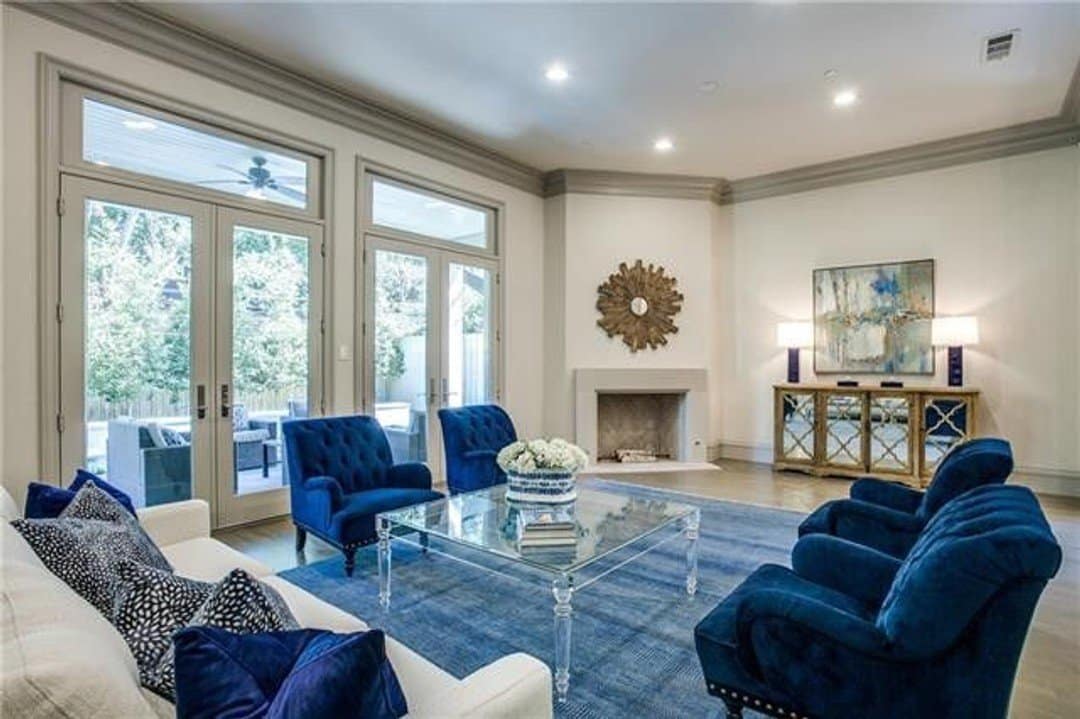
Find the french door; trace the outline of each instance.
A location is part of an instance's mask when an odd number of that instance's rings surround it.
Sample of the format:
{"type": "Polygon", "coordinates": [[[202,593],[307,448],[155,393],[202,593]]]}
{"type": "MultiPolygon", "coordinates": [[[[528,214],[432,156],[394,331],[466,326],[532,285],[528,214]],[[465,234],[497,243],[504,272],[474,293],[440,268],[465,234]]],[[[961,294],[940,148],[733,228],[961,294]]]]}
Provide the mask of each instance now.
{"type": "Polygon", "coordinates": [[[140,507],[197,497],[210,501],[219,527],[288,512],[287,473],[284,468],[280,424],[290,416],[304,416],[321,402],[322,237],[319,225],[235,210],[155,192],[66,175],[62,179],[60,274],[60,457],[62,476],[71,477],[77,467],[86,467],[127,492],[140,507]]]}
{"type": "Polygon", "coordinates": [[[364,256],[366,297],[364,330],[366,366],[363,409],[377,418],[385,430],[396,462],[416,461],[427,463],[437,478],[442,478],[443,454],[437,411],[441,408],[498,401],[498,309],[496,288],[498,268],[496,260],[410,242],[369,236],[365,239],[364,256]]]}

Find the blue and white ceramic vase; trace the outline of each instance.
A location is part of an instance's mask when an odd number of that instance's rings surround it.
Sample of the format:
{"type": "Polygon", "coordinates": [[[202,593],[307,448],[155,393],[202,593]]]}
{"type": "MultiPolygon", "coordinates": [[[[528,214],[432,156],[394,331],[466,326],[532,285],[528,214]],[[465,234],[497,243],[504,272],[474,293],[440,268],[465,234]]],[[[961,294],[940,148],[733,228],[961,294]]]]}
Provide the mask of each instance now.
{"type": "Polygon", "coordinates": [[[574,472],[562,470],[536,470],[526,473],[506,470],[507,482],[506,500],[514,502],[540,504],[562,504],[572,502],[576,499],[576,484],[574,472]]]}

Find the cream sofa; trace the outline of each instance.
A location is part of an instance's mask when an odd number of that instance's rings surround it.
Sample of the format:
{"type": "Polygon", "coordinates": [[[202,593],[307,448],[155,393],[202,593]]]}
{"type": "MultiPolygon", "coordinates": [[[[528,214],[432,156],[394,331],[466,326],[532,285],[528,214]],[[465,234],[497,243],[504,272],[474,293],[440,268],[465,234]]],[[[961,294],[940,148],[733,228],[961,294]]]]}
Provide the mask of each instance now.
{"type": "MultiPolygon", "coordinates": [[[[0,556],[0,627],[3,641],[0,656],[0,717],[133,718],[174,716],[174,706],[139,686],[135,661],[120,635],[101,614],[48,571],[8,521],[20,515],[10,495],[0,487],[0,556]]],[[[525,653],[505,656],[460,681],[388,636],[386,648],[404,690],[412,717],[518,719],[547,719],[553,716],[550,672],[546,665],[525,653]]],[[[199,499],[139,510],[141,523],[179,574],[207,581],[215,581],[237,566],[257,576],[279,591],[302,626],[345,632],[367,629],[367,624],[278,577],[267,566],[210,538],[208,505],[199,499]]]]}

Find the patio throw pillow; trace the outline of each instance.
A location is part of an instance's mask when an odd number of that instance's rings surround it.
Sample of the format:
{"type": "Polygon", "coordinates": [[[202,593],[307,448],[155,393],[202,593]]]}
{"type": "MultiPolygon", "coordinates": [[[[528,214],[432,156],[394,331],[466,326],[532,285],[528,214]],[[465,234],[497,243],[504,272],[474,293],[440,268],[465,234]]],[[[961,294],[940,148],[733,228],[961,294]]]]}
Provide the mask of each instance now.
{"type": "Polygon", "coordinates": [[[28,519],[47,518],[55,518],[68,506],[82,487],[88,482],[92,482],[115,499],[135,517],[136,512],[131,499],[126,493],[97,476],[83,469],[78,469],[73,483],[67,489],[41,483],[31,482],[28,489],[23,516],[28,519]]]}
{"type": "Polygon", "coordinates": [[[141,683],[152,682],[155,671],[161,659],[171,646],[174,633],[188,624],[213,591],[214,584],[183,577],[148,566],[126,561],[118,564],[117,573],[122,583],[111,618],[112,623],[124,639],[137,662],[141,683]]]}
{"type": "MultiPolygon", "coordinates": [[[[272,588],[241,569],[234,569],[211,589],[210,594],[188,623],[189,627],[202,626],[215,627],[242,634],[298,629],[299,625],[281,596],[272,588]]],[[[171,701],[175,701],[175,647],[170,645],[144,683],[148,688],[171,701]]]]}
{"type": "Polygon", "coordinates": [[[324,630],[304,630],[240,635],[216,628],[195,627],[182,630],[175,637],[177,719],[212,719],[225,715],[251,717],[303,717],[307,719],[335,719],[339,717],[362,717],[366,719],[396,719],[407,714],[406,700],[385,651],[385,637],[379,629],[342,635],[324,630]]]}
{"type": "Polygon", "coordinates": [[[107,617],[111,617],[117,595],[122,585],[117,572],[118,565],[124,561],[132,561],[172,572],[172,567],[131,515],[117,502],[92,483],[87,483],[58,518],[50,519],[19,519],[10,523],[24,538],[49,570],[107,617]]]}

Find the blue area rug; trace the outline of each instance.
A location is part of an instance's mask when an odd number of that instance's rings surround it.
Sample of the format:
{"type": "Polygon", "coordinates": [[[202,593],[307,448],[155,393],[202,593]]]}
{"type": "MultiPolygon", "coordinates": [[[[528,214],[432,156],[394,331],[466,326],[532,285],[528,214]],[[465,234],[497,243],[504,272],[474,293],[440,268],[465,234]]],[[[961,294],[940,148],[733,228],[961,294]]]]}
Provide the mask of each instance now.
{"type": "MultiPolygon", "coordinates": [[[[631,562],[575,594],[570,698],[555,709],[560,719],[721,717],[723,703],[707,695],[693,643],[693,626],[762,562],[788,563],[801,513],[673,493],[614,481],[584,480],[594,489],[698,505],[702,511],[699,547],[699,589],[694,599],[685,595],[685,543],[676,539],[631,562]]],[[[516,582],[432,553],[423,555],[406,543],[394,544],[392,602],[389,614],[378,608],[376,551],[373,546],[358,552],[355,577],[345,578],[341,559],[332,559],[282,572],[281,576],[388,633],[455,676],[463,677],[506,654],[524,651],[553,666],[552,596],[547,584],[516,582]]]]}

